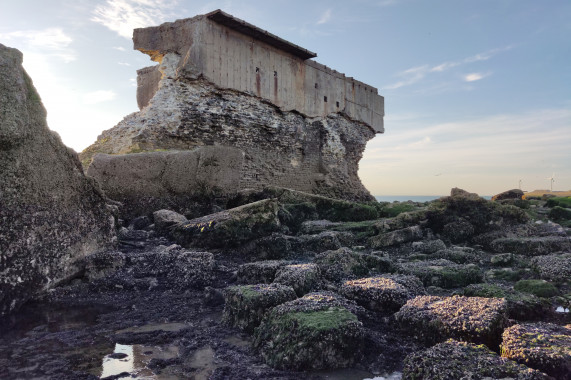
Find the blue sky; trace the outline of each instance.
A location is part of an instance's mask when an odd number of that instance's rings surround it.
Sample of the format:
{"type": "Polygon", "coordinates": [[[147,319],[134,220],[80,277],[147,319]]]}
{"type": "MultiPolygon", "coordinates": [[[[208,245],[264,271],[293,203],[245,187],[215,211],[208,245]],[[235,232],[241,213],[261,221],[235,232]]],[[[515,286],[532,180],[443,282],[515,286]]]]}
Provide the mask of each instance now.
{"type": "Polygon", "coordinates": [[[103,130],[111,128],[129,113],[137,111],[135,95],[136,69],[153,64],[147,56],[132,49],[131,32],[134,27],[150,26],[211,11],[219,8],[318,54],[317,61],[376,87],[385,98],[385,132],[369,142],[358,172],[363,182],[374,195],[443,195],[456,186],[487,196],[522,184],[523,190],[548,189],[551,183],[547,178],[555,174],[554,190],[571,190],[571,2],[567,0],[532,1],[526,0],[396,0],[314,1],[281,0],[269,1],[107,0],[19,0],[0,6],[0,42],[24,52],[24,66],[32,77],[47,109],[49,127],[60,134],[67,145],[79,151],[90,145],[103,130]]]}

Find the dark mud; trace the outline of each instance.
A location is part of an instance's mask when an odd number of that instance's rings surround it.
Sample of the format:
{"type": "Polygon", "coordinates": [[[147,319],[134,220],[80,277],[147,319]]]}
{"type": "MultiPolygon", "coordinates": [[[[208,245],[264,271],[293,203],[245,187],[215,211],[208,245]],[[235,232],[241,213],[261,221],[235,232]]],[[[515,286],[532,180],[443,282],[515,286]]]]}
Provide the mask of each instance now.
{"type": "MultiPolygon", "coordinates": [[[[360,317],[367,333],[365,357],[356,368],[314,372],[296,372],[275,370],[264,364],[259,354],[251,346],[251,336],[221,324],[223,306],[216,296],[216,290],[179,289],[139,290],[135,286],[130,290],[116,286],[97,287],[83,278],[77,278],[71,283],[57,288],[1,321],[0,348],[0,379],[113,379],[124,378],[157,379],[363,379],[393,373],[392,379],[398,378],[404,356],[419,348],[385,318],[367,311],[360,317]]],[[[216,263],[215,278],[212,288],[220,289],[235,283],[235,272],[242,261],[232,258],[231,252],[215,252],[216,263]]],[[[121,252],[128,257],[167,242],[162,239],[149,239],[135,247],[131,244],[122,244],[121,252]]]]}

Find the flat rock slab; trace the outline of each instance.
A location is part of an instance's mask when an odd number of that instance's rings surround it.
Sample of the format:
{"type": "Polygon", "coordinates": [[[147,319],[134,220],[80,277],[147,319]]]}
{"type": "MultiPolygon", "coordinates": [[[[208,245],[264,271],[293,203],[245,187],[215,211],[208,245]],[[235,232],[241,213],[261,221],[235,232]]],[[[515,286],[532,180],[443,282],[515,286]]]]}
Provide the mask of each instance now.
{"type": "Polygon", "coordinates": [[[399,272],[404,274],[415,275],[422,281],[425,286],[436,286],[449,289],[450,288],[463,287],[473,283],[480,283],[483,279],[483,275],[479,267],[473,264],[457,264],[445,259],[432,260],[406,263],[399,264],[399,272]]]}
{"type": "Polygon", "coordinates": [[[340,297],[328,292],[309,294],[299,299],[285,303],[272,309],[266,316],[255,333],[254,346],[259,348],[264,361],[274,368],[299,370],[312,369],[345,368],[353,365],[360,357],[363,349],[364,335],[361,322],[344,306],[345,302],[340,297]]]}
{"type": "Polygon", "coordinates": [[[454,296],[450,297],[428,296],[419,296],[407,302],[395,315],[396,320],[404,327],[410,328],[412,333],[426,343],[432,344],[452,338],[480,344],[485,344],[492,349],[497,348],[501,340],[501,335],[508,322],[507,315],[507,304],[505,300],[489,298],[454,296]]]}
{"type": "Polygon", "coordinates": [[[255,202],[234,208],[176,224],[170,230],[171,236],[180,244],[184,246],[217,247],[222,247],[239,245],[253,239],[268,235],[280,228],[280,224],[277,213],[279,208],[277,200],[268,199],[255,202]]]}
{"type": "Polygon", "coordinates": [[[512,326],[505,330],[503,334],[503,341],[501,345],[501,350],[502,356],[527,365],[531,367],[542,371],[558,379],[571,379],[571,326],[561,326],[549,323],[540,322],[532,324],[520,324],[512,326]]]}
{"type": "Polygon", "coordinates": [[[223,313],[223,322],[228,325],[251,333],[260,323],[267,310],[287,301],[293,300],[297,297],[294,291],[291,287],[279,284],[259,284],[255,285],[250,285],[232,286],[225,289],[224,293],[225,305],[223,313]]]}
{"type": "Polygon", "coordinates": [[[380,312],[391,313],[398,311],[407,301],[419,295],[426,294],[421,281],[416,276],[398,275],[383,275],[378,277],[372,277],[355,280],[346,281],[340,289],[340,293],[349,299],[353,300],[363,307],[380,312]]]}
{"type": "Polygon", "coordinates": [[[535,256],[546,255],[557,252],[571,252],[571,238],[564,236],[544,236],[542,237],[521,237],[511,238],[509,237],[496,239],[491,243],[491,247],[494,252],[507,252],[529,256],[535,256]]]}
{"type": "Polygon", "coordinates": [[[306,263],[302,264],[294,264],[281,267],[277,272],[274,282],[292,287],[298,296],[302,296],[312,291],[317,291],[321,286],[323,281],[322,280],[321,271],[318,265],[311,263],[306,263]]]}
{"type": "Polygon", "coordinates": [[[263,261],[258,261],[244,264],[239,267],[237,273],[237,281],[241,284],[268,284],[274,281],[277,271],[282,267],[289,264],[290,262],[283,260],[267,260],[263,261]]]}
{"type": "Polygon", "coordinates": [[[499,356],[495,353],[482,345],[477,346],[469,343],[448,340],[447,342],[438,344],[425,350],[411,354],[405,358],[403,371],[402,380],[410,380],[473,379],[503,379],[532,380],[546,380],[551,378],[540,372],[499,356]]]}

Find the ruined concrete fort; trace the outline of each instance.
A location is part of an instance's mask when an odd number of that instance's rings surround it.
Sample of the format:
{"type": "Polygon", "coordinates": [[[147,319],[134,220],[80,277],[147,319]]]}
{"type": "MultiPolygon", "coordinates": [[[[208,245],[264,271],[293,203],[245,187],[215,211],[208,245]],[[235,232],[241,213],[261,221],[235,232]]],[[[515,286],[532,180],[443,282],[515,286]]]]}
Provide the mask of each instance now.
{"type": "Polygon", "coordinates": [[[367,141],[383,131],[384,100],[375,88],[329,68],[312,60],[316,54],[219,10],[207,14],[134,31],[134,48],[149,55],[158,65],[138,70],[137,102],[141,111],[128,116],[115,127],[103,133],[96,142],[81,154],[83,165],[89,166],[88,174],[96,178],[110,197],[128,203],[133,203],[136,189],[139,203],[143,195],[145,207],[158,208],[167,198],[170,205],[180,203],[172,198],[183,198],[198,189],[211,188],[227,194],[247,189],[257,189],[267,186],[279,186],[344,199],[363,200],[373,198],[357,178],[358,165],[367,141]]]}

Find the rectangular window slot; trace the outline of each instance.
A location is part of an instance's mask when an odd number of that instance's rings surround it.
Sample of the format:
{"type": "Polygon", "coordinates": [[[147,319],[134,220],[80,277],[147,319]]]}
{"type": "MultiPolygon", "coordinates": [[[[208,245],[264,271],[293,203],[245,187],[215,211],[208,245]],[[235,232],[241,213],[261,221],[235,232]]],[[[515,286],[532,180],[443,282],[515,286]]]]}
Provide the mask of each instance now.
{"type": "Polygon", "coordinates": [[[258,73],[259,71],[259,67],[256,67],[255,72],[258,73]]]}
{"type": "Polygon", "coordinates": [[[277,77],[277,71],[274,71],[274,77],[277,77]]]}
{"type": "Polygon", "coordinates": [[[318,83],[315,83],[315,87],[317,90],[318,86],[318,83]]]}
{"type": "Polygon", "coordinates": [[[338,101],[336,102],[336,106],[338,109],[340,105],[338,101]]]}
{"type": "Polygon", "coordinates": [[[324,102],[325,102],[329,101],[327,100],[327,96],[324,96],[324,102]]]}

